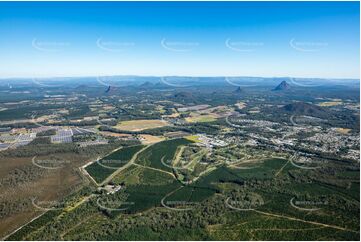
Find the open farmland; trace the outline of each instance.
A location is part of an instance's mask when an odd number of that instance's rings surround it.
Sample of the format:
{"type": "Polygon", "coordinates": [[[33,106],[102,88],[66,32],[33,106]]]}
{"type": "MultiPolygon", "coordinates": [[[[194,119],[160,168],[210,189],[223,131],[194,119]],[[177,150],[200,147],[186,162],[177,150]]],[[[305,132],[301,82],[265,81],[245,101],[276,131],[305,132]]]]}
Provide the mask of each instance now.
{"type": "Polygon", "coordinates": [[[159,128],[164,127],[169,125],[166,121],[160,120],[132,120],[130,121],[123,121],[116,125],[115,128],[120,130],[129,131],[140,131],[150,129],[159,128]]]}
{"type": "Polygon", "coordinates": [[[157,169],[163,170],[169,172],[173,171],[172,170],[172,169],[166,166],[165,166],[161,163],[162,159],[166,160],[170,160],[173,159],[175,154],[178,147],[178,146],[185,145],[192,143],[191,141],[181,138],[179,139],[168,140],[161,142],[157,143],[152,146],[148,149],[141,153],[138,157],[136,161],[136,163],[142,165],[151,167],[157,169]]]}
{"type": "Polygon", "coordinates": [[[150,144],[159,142],[164,140],[165,138],[160,136],[156,136],[143,134],[144,135],[140,135],[141,142],[144,144],[150,144]]]}
{"type": "Polygon", "coordinates": [[[185,118],[186,121],[190,123],[205,122],[212,122],[217,120],[217,116],[214,114],[200,114],[192,113],[191,112],[190,117],[185,118]]]}
{"type": "Polygon", "coordinates": [[[233,109],[226,106],[215,106],[217,107],[213,107],[205,109],[193,111],[189,113],[189,117],[185,118],[186,121],[190,123],[205,122],[212,122],[217,120],[218,119],[223,118],[229,115],[229,114],[233,109]]]}
{"type": "Polygon", "coordinates": [[[119,168],[123,166],[130,161],[133,156],[145,146],[142,145],[133,146],[122,148],[106,156],[101,159],[96,161],[89,165],[85,168],[89,175],[94,178],[97,183],[100,183],[113,173],[119,168]]]}
{"type": "Polygon", "coordinates": [[[322,102],[318,104],[319,106],[324,107],[330,107],[340,105],[344,103],[341,101],[328,101],[326,102],[322,102]]]}

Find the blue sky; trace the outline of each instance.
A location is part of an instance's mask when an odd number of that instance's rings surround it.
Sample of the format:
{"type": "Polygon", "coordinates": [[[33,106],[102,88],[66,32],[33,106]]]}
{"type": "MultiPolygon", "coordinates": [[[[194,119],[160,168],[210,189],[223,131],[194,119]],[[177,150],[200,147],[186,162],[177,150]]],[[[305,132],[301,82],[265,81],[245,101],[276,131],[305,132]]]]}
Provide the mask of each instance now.
{"type": "Polygon", "coordinates": [[[205,76],[283,76],[306,77],[347,78],[359,78],[360,53],[359,44],[359,2],[353,2],[169,2],[47,2],[0,2],[0,77],[86,76],[105,75],[178,75],[205,76]]]}

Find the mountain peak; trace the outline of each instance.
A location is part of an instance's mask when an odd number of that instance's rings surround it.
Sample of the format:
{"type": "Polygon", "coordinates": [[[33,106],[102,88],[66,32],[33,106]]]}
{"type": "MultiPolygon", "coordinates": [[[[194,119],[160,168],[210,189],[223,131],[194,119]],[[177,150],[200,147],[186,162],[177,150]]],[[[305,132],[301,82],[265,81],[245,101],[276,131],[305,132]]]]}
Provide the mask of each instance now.
{"type": "Polygon", "coordinates": [[[285,81],[282,81],[282,82],[272,90],[277,91],[288,90],[290,89],[290,85],[285,81]]]}
{"type": "Polygon", "coordinates": [[[242,93],[242,89],[240,87],[236,87],[238,88],[233,92],[236,93],[242,93]]]}

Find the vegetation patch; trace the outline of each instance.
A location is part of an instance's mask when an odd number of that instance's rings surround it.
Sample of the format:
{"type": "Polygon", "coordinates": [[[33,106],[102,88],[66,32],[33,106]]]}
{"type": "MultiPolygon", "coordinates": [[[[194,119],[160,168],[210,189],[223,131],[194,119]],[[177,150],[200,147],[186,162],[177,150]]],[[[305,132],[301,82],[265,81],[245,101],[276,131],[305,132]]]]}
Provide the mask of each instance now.
{"type": "Polygon", "coordinates": [[[192,143],[191,141],[181,138],[182,139],[165,140],[167,141],[160,142],[153,145],[140,154],[137,158],[136,163],[146,166],[150,166],[150,167],[162,170],[169,172],[172,172],[172,169],[168,167],[163,165],[161,161],[164,160],[172,160],[178,147],[178,146],[185,145],[192,143]]]}
{"type": "Polygon", "coordinates": [[[137,212],[144,211],[153,207],[160,207],[162,198],[172,191],[182,186],[176,181],[163,185],[140,185],[130,186],[124,191],[128,194],[127,203],[132,204],[126,211],[128,213],[133,213],[137,212]]]}
{"type": "Polygon", "coordinates": [[[140,151],[144,146],[142,145],[136,145],[138,146],[133,146],[122,148],[93,163],[85,168],[89,175],[91,175],[97,183],[101,183],[104,180],[119,168],[123,166],[128,162],[129,162],[136,152],[140,151]]]}

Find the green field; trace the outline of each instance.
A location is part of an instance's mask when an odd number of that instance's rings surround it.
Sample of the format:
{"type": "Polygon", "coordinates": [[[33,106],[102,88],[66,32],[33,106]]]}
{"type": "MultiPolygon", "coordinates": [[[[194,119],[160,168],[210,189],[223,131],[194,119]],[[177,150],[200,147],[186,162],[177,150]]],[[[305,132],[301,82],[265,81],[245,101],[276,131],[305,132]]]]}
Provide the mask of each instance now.
{"type": "MultiPolygon", "coordinates": [[[[242,169],[232,168],[232,171],[236,174],[240,176],[245,179],[251,179],[249,178],[258,179],[272,179],[279,170],[286,164],[287,160],[274,158],[272,159],[267,159],[262,162],[263,163],[258,163],[253,166],[254,167],[250,166],[250,169],[242,169]]],[[[283,172],[287,172],[289,169],[293,169],[292,165],[288,164],[284,167],[283,172]]]]}
{"type": "Polygon", "coordinates": [[[181,186],[178,182],[174,181],[175,182],[164,185],[139,185],[131,186],[126,189],[126,192],[129,196],[127,202],[134,204],[134,206],[130,206],[128,211],[126,212],[131,213],[140,212],[144,211],[153,207],[161,207],[161,199],[167,194],[181,186]]]}
{"type": "Polygon", "coordinates": [[[152,145],[151,147],[140,154],[139,155],[136,161],[136,163],[146,166],[148,166],[170,172],[172,172],[172,169],[163,165],[161,162],[161,160],[164,156],[164,160],[173,159],[173,158],[178,147],[178,146],[185,145],[192,143],[191,141],[182,138],[180,139],[176,139],[168,140],[152,145]]]}
{"type": "Polygon", "coordinates": [[[161,172],[157,170],[153,170],[146,168],[134,166],[123,171],[114,178],[113,181],[119,181],[125,182],[126,186],[125,193],[127,194],[127,198],[126,202],[133,204],[124,213],[134,213],[144,211],[153,207],[161,207],[161,199],[167,194],[180,187],[182,185],[177,181],[170,175],[166,173],[161,172]]]}
{"type": "Polygon", "coordinates": [[[104,157],[100,160],[99,159],[99,163],[103,164],[104,166],[99,165],[97,162],[95,162],[85,168],[88,173],[92,176],[97,183],[99,183],[106,179],[109,176],[119,168],[126,164],[134,155],[136,153],[144,147],[143,145],[136,145],[138,146],[133,146],[122,148],[104,157]],[[106,166],[108,167],[103,167],[106,166]]]}
{"type": "Polygon", "coordinates": [[[113,181],[123,181],[128,185],[125,191],[128,195],[127,202],[134,204],[125,212],[132,213],[146,210],[153,207],[161,206],[161,199],[166,195],[182,185],[172,176],[172,170],[161,163],[162,156],[166,159],[172,159],[174,156],[177,149],[180,145],[184,145],[192,143],[192,142],[185,139],[172,139],[174,140],[169,140],[158,143],[151,146],[138,155],[136,163],[145,167],[138,167],[134,166],[123,171],[114,178],[113,181]]]}

